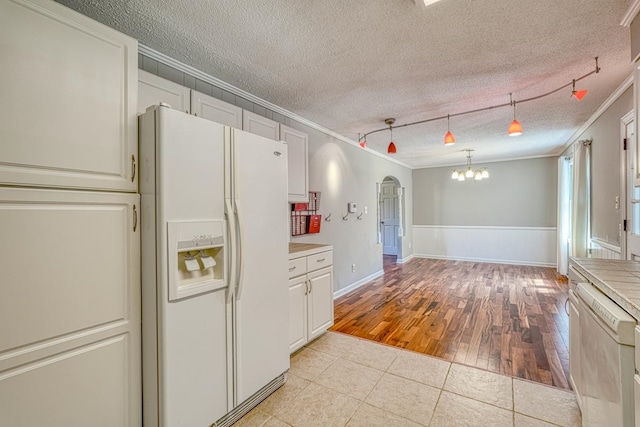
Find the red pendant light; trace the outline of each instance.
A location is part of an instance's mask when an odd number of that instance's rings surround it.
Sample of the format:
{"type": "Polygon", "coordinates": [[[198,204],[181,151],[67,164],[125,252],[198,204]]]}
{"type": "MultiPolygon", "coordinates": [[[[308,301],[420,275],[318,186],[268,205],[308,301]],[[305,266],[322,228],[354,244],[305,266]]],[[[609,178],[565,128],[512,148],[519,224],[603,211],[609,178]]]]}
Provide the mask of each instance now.
{"type": "Polygon", "coordinates": [[[358,134],[359,139],[360,143],[359,144],[362,148],[366,148],[366,135],[364,135],[361,139],[360,134],[358,134]]]}
{"type": "Polygon", "coordinates": [[[448,114],[447,117],[448,131],[445,135],[444,140],[444,146],[456,144],[455,143],[455,138],[451,131],[450,130],[450,125],[449,120],[450,122],[450,117],[448,114]]]}
{"type": "Polygon", "coordinates": [[[573,81],[572,92],[572,96],[578,100],[579,101],[581,101],[586,95],[588,91],[589,90],[576,90],[575,85],[575,78],[573,81]]]}
{"type": "Polygon", "coordinates": [[[516,119],[515,111],[516,107],[516,101],[512,101],[513,106],[514,110],[514,119],[511,123],[508,129],[508,135],[511,136],[518,136],[522,134],[523,130],[522,126],[516,119]]]}
{"type": "Polygon", "coordinates": [[[387,152],[389,153],[387,154],[395,154],[397,151],[396,146],[393,141],[391,141],[388,146],[387,152]]]}
{"type": "Polygon", "coordinates": [[[395,143],[393,141],[392,126],[395,122],[395,118],[389,118],[385,120],[385,124],[389,125],[390,132],[391,134],[390,142],[388,146],[387,153],[390,154],[395,154],[397,151],[395,143]]]}

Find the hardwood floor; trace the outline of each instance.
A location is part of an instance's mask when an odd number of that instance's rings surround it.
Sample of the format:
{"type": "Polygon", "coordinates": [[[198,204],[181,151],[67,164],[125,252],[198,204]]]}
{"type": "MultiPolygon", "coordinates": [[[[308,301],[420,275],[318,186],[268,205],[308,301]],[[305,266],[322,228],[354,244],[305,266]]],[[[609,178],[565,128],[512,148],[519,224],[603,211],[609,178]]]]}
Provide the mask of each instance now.
{"type": "Polygon", "coordinates": [[[395,257],[385,257],[383,276],[335,301],[335,323],[333,330],[453,361],[570,390],[568,379],[568,317],[565,311],[565,302],[568,297],[568,284],[566,278],[557,274],[555,268],[522,266],[428,259],[414,259],[404,264],[395,264],[395,257]]]}

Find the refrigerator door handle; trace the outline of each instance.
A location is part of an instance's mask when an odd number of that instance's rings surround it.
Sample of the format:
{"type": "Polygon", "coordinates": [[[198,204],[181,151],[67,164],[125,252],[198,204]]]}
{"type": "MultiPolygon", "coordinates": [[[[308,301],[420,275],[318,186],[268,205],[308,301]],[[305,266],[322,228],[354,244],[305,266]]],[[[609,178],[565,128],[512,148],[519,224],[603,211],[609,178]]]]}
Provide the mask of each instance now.
{"type": "MultiPolygon", "coordinates": [[[[235,212],[232,207],[230,199],[225,199],[225,203],[229,222],[229,228],[228,232],[230,237],[230,244],[226,245],[225,250],[229,251],[231,250],[235,251],[237,247],[236,238],[236,221],[235,212]]],[[[230,276],[228,280],[226,300],[228,304],[231,301],[236,281],[237,265],[236,267],[237,258],[234,254],[228,253],[227,255],[231,260],[229,268],[230,268],[230,276]]]]}
{"type": "Polygon", "coordinates": [[[238,269],[238,284],[236,294],[236,300],[239,300],[242,296],[244,269],[243,255],[244,245],[243,219],[241,211],[240,203],[239,199],[235,199],[235,204],[237,219],[237,224],[239,233],[239,250],[237,251],[238,257],[237,261],[238,269]]]}

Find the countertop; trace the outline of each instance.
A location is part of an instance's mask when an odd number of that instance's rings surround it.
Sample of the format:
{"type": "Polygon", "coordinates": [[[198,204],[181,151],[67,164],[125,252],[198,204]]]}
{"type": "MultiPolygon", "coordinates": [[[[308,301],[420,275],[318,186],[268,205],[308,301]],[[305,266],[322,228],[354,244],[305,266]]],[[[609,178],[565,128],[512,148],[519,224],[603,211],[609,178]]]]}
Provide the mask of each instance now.
{"type": "Polygon", "coordinates": [[[315,254],[318,253],[328,251],[333,249],[332,245],[322,244],[295,243],[289,243],[289,259],[292,259],[315,254]]]}
{"type": "Polygon", "coordinates": [[[570,258],[570,264],[579,272],[589,280],[606,295],[614,301],[637,320],[640,321],[640,262],[625,260],[598,259],[590,258],[570,258]]]}

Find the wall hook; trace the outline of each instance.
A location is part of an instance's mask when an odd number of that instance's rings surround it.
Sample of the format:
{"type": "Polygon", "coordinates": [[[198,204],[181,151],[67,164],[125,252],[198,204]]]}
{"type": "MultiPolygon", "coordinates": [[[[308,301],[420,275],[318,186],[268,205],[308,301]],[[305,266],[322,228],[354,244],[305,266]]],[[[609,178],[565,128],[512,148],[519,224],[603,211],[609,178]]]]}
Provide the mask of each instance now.
{"type": "Polygon", "coordinates": [[[349,213],[346,214],[346,215],[341,218],[345,221],[349,221],[348,220],[349,213]]]}
{"type": "Polygon", "coordinates": [[[359,213],[361,214],[357,216],[357,220],[361,220],[363,215],[363,213],[359,213]]]}
{"type": "Polygon", "coordinates": [[[331,220],[331,214],[332,216],[331,212],[325,219],[326,222],[330,222],[331,220]]]}

